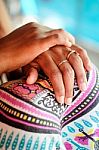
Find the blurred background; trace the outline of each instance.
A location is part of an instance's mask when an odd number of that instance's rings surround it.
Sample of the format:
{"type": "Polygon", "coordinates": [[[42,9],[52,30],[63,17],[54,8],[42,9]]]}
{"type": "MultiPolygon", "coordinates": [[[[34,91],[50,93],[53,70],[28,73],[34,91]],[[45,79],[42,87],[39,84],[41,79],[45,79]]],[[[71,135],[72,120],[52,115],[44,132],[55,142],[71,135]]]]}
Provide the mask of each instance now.
{"type": "MultiPolygon", "coordinates": [[[[99,0],[2,0],[5,4],[8,13],[10,17],[11,23],[13,27],[12,28],[14,29],[28,22],[32,21],[36,21],[53,28],[62,28],[72,33],[76,38],[76,42],[80,45],[84,47],[87,51],[91,59],[98,67],[99,69],[99,0]]],[[[2,15],[4,14],[0,13],[2,17],[2,15]]]]}

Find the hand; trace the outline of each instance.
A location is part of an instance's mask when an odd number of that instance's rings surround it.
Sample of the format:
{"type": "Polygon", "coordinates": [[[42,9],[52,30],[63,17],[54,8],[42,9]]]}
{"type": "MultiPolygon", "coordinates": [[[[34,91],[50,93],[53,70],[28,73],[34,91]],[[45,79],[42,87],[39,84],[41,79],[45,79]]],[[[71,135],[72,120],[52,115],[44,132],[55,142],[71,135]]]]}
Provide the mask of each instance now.
{"type": "Polygon", "coordinates": [[[14,70],[23,66],[29,63],[40,54],[45,51],[46,51],[51,47],[57,45],[64,45],[68,47],[71,46],[72,43],[74,43],[74,39],[70,34],[65,32],[61,29],[53,30],[51,29],[35,23],[29,23],[17,29],[5,37],[1,39],[0,40],[0,74],[4,72],[8,72],[14,70]]]}
{"type": "Polygon", "coordinates": [[[71,104],[73,93],[74,80],[74,76],[76,76],[78,84],[79,87],[81,91],[84,91],[86,89],[87,83],[86,75],[85,70],[90,71],[91,69],[91,63],[86,51],[80,47],[75,45],[74,44],[71,48],[71,50],[75,50],[79,55],[72,53],[72,54],[69,58],[68,62],[63,63],[59,68],[58,65],[62,60],[66,60],[66,58],[70,50],[70,48],[66,48],[65,46],[55,46],[48,51],[43,53],[35,59],[36,60],[32,62],[26,66],[24,67],[26,73],[27,71],[28,75],[26,82],[29,84],[30,84],[34,83],[37,80],[38,74],[37,70],[41,67],[45,73],[49,78],[52,84],[56,97],[57,101],[60,103],[64,103],[64,102],[69,105],[70,104],[71,104]]]}

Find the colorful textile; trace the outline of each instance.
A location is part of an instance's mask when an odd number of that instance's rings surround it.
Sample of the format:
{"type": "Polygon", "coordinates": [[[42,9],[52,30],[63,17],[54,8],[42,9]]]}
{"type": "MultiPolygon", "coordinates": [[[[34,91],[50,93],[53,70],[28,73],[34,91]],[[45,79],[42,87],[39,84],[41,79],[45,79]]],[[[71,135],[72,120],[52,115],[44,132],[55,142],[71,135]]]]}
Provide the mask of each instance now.
{"type": "Polygon", "coordinates": [[[64,105],[57,103],[50,81],[41,75],[36,83],[32,85],[28,85],[25,83],[25,79],[21,79],[9,82],[5,84],[0,87],[0,149],[5,150],[99,150],[99,72],[94,66],[93,69],[90,73],[87,73],[88,84],[87,88],[85,92],[81,92],[78,87],[78,86],[75,80],[74,91],[73,101],[70,106],[64,105]]]}

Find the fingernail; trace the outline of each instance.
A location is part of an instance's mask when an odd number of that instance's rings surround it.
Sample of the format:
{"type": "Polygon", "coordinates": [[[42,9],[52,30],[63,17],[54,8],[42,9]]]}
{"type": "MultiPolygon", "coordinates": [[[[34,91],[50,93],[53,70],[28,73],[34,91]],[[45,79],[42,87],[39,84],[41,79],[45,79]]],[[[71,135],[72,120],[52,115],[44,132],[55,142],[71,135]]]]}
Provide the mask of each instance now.
{"type": "Polygon", "coordinates": [[[64,104],[64,96],[60,96],[58,99],[61,104],[64,104]]]}
{"type": "Polygon", "coordinates": [[[81,91],[85,91],[87,87],[87,85],[84,81],[82,84],[81,82],[80,89],[81,91]]]}
{"type": "Polygon", "coordinates": [[[70,105],[71,105],[72,102],[72,98],[66,98],[65,103],[65,104],[70,105]]]}

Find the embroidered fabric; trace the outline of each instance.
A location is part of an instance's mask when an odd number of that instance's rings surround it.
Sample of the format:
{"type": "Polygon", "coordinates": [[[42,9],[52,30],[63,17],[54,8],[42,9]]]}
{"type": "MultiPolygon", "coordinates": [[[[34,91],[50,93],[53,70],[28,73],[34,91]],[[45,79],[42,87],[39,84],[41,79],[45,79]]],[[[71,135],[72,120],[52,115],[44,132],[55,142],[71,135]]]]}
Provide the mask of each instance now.
{"type": "Polygon", "coordinates": [[[76,79],[74,85],[74,92],[73,101],[70,106],[60,104],[56,101],[53,89],[49,80],[40,74],[38,81],[32,85],[27,85],[24,78],[17,80],[8,82],[4,84],[0,87],[0,145],[0,149],[15,150],[99,150],[99,73],[95,66],[93,66],[93,70],[89,73],[87,73],[87,77],[88,83],[87,88],[85,92],[81,92],[78,87],[76,79]]]}

